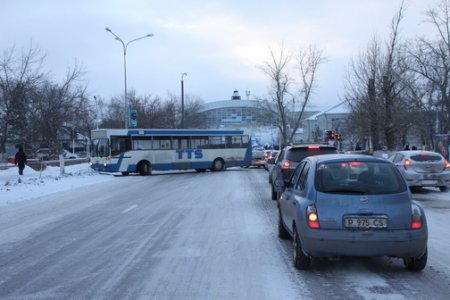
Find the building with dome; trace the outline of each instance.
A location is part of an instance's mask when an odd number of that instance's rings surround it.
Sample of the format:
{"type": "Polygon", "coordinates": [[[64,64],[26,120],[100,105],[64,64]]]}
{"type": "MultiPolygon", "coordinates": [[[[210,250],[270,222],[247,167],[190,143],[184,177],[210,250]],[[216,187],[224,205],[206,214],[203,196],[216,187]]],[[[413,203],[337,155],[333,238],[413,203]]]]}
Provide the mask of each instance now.
{"type": "MultiPolygon", "coordinates": [[[[277,108],[274,103],[266,100],[250,100],[250,92],[246,92],[247,99],[243,100],[240,95],[238,90],[234,90],[230,99],[205,103],[200,110],[200,117],[206,120],[206,124],[207,128],[225,128],[242,129],[253,137],[253,139],[259,145],[279,145],[278,116],[277,108]]],[[[319,109],[307,109],[304,113],[303,119],[305,120],[320,111],[319,109]]],[[[300,128],[296,135],[296,142],[305,141],[303,134],[303,128],[300,128]]],[[[292,110],[294,114],[300,112],[300,107],[293,106],[292,110]]]]}
{"type": "Polygon", "coordinates": [[[266,126],[271,126],[277,123],[277,117],[275,105],[270,104],[266,101],[260,100],[242,100],[237,90],[235,90],[232,95],[230,100],[223,100],[205,103],[200,111],[201,116],[206,120],[206,124],[208,128],[246,128],[266,126]]]}

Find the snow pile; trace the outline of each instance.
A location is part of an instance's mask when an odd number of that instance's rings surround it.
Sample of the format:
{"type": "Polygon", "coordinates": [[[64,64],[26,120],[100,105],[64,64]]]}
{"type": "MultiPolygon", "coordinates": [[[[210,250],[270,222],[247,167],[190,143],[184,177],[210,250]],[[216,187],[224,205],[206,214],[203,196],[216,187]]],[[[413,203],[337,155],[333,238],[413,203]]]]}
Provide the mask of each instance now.
{"type": "Polygon", "coordinates": [[[91,169],[88,163],[83,163],[64,167],[64,173],[62,173],[60,167],[56,167],[48,166],[44,171],[36,171],[26,165],[23,176],[19,176],[17,167],[13,166],[0,169],[0,205],[5,205],[16,202],[41,197],[55,192],[67,190],[107,180],[111,180],[114,176],[103,175],[99,174],[91,169]]]}

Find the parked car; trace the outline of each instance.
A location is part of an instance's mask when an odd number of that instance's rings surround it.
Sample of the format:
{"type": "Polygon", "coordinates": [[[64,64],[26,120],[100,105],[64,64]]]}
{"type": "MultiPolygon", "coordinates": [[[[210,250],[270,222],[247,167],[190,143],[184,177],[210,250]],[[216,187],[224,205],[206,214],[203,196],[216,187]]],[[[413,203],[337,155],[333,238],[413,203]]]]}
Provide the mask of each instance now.
{"type": "Polygon", "coordinates": [[[269,150],[267,154],[265,154],[265,159],[264,168],[268,171],[270,172],[273,166],[280,151],[278,150],[269,150]],[[269,161],[270,159],[270,163],[269,161]]]}
{"type": "Polygon", "coordinates": [[[77,154],[79,158],[85,158],[89,157],[89,153],[84,151],[80,152],[75,153],[77,154]]]}
{"type": "Polygon", "coordinates": [[[275,179],[281,179],[288,183],[295,169],[300,162],[305,158],[312,155],[316,155],[337,153],[336,147],[324,144],[301,144],[303,145],[287,146],[280,152],[276,161],[272,160],[268,160],[269,163],[274,162],[274,166],[269,174],[269,182],[272,187],[271,192],[272,196],[272,200],[277,200],[281,193],[276,190],[274,185],[275,179]]]}
{"type": "Polygon", "coordinates": [[[254,147],[252,151],[252,166],[260,167],[264,167],[265,160],[264,159],[265,155],[265,151],[264,148],[260,147],[254,147]]]}
{"type": "Polygon", "coordinates": [[[66,159],[77,159],[80,157],[77,154],[64,149],[63,152],[63,158],[66,159]]]}
{"type": "Polygon", "coordinates": [[[402,174],[410,188],[421,187],[438,187],[441,192],[448,192],[450,188],[450,164],[440,153],[429,151],[413,150],[411,151],[399,151],[393,154],[389,159],[395,164],[402,174]]]}
{"type": "Polygon", "coordinates": [[[414,201],[405,181],[395,165],[386,159],[363,155],[338,154],[340,155],[329,155],[311,156],[303,160],[297,168],[290,182],[286,183],[281,179],[277,179],[276,187],[286,187],[278,202],[279,213],[278,234],[281,239],[293,239],[294,266],[301,270],[309,268],[312,260],[317,257],[338,257],[342,256],[369,257],[387,256],[401,258],[408,270],[419,271],[426,267],[428,231],[425,213],[422,207],[414,201]]]}
{"type": "Polygon", "coordinates": [[[40,160],[48,160],[53,156],[53,152],[48,148],[40,148],[34,153],[34,157],[40,160]]]}

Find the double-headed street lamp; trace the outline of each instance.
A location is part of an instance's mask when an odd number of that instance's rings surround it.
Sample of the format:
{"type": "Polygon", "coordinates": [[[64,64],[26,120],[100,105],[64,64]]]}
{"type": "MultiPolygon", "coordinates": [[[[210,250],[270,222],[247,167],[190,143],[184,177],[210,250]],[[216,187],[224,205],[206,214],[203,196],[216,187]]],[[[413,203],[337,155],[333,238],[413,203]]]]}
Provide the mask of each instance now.
{"type": "Polygon", "coordinates": [[[128,114],[129,114],[128,110],[128,106],[127,85],[126,64],[126,50],[129,44],[135,41],[149,37],[153,37],[153,34],[148,34],[144,36],[131,40],[130,41],[126,43],[110,29],[107,27],[104,29],[109,32],[116,37],[114,38],[121,43],[123,47],[124,57],[124,72],[125,92],[125,129],[128,129],[128,114]]]}
{"type": "Polygon", "coordinates": [[[183,77],[188,75],[187,74],[186,72],[185,72],[181,74],[181,128],[184,129],[184,84],[183,77]]]}

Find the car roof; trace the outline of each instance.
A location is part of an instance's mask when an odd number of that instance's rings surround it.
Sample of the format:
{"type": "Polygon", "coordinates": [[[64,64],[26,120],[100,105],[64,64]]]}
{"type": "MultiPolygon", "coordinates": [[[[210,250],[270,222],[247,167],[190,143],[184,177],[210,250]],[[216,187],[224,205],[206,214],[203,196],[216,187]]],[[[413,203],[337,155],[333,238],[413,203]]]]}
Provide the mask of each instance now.
{"type": "Polygon", "coordinates": [[[315,156],[310,156],[306,159],[308,159],[317,163],[332,161],[347,161],[352,160],[356,161],[373,162],[377,162],[390,163],[387,159],[380,157],[375,157],[370,155],[358,154],[325,154],[321,155],[315,156]]]}
{"type": "Polygon", "coordinates": [[[325,144],[295,144],[297,145],[293,145],[287,146],[285,148],[286,150],[302,148],[315,147],[325,148],[332,149],[336,149],[336,147],[331,145],[325,144]]]}
{"type": "Polygon", "coordinates": [[[394,153],[399,153],[405,155],[405,156],[409,156],[421,154],[437,155],[441,156],[441,154],[437,152],[432,151],[420,150],[404,150],[402,151],[398,151],[394,153]]]}

